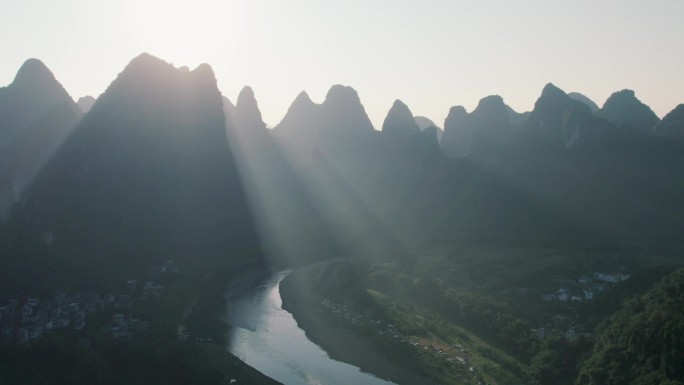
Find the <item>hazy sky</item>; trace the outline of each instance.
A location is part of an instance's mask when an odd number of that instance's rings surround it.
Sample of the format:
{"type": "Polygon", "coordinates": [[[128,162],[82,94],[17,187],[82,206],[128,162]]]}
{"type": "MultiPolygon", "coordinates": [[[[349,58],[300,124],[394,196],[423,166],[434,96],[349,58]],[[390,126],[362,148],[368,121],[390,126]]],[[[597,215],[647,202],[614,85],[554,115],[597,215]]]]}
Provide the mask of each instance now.
{"type": "Polygon", "coordinates": [[[332,84],[352,85],[357,91],[378,130],[394,99],[404,100],[416,115],[426,115],[441,126],[450,106],[461,104],[471,111],[481,97],[499,93],[515,110],[530,110],[545,83],[552,82],[565,90],[582,92],[601,105],[612,91],[631,87],[660,117],[684,101],[684,0],[570,0],[495,0],[487,1],[429,0],[353,0],[335,1],[313,0],[1,0],[0,19],[0,85],[9,84],[23,61],[31,56],[43,60],[75,99],[86,94],[98,96],[132,58],[145,51],[178,65],[195,66],[205,61],[213,66],[221,89],[233,102],[243,85],[252,85],[267,123],[277,125],[296,95],[304,89],[319,103],[332,84]]]}

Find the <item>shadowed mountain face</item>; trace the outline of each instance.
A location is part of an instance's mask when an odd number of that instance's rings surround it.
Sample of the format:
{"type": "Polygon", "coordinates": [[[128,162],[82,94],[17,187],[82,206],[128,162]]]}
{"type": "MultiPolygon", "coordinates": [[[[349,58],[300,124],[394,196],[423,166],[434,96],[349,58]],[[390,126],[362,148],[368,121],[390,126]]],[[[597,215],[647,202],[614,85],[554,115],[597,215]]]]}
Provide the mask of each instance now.
{"type": "Polygon", "coordinates": [[[9,205],[18,199],[21,192],[64,140],[83,114],[48,68],[38,59],[29,59],[23,64],[12,83],[8,86],[0,89],[0,218],[4,218],[9,205]]]}
{"type": "Polygon", "coordinates": [[[507,106],[508,114],[508,118],[511,125],[514,126],[520,125],[523,122],[528,119],[531,112],[528,111],[520,113],[514,110],[509,106],[507,106]]]}
{"type": "Polygon", "coordinates": [[[342,145],[355,143],[367,137],[375,131],[368,117],[356,91],[351,87],[339,85],[334,85],[328,92],[324,101],[321,106],[321,125],[319,131],[319,138],[326,145],[330,145],[335,142],[342,145]]]}
{"type": "Polygon", "coordinates": [[[430,165],[441,164],[444,158],[444,156],[439,145],[439,140],[441,133],[437,127],[432,126],[423,130],[408,137],[403,146],[403,153],[404,161],[410,161],[414,163],[424,163],[430,165]]]}
{"type": "Polygon", "coordinates": [[[463,156],[468,153],[470,147],[471,133],[467,126],[468,114],[465,108],[461,106],[456,106],[451,108],[447,117],[444,123],[444,132],[440,144],[442,149],[446,156],[455,159],[463,156]]]}
{"type": "Polygon", "coordinates": [[[241,93],[235,107],[224,97],[224,111],[226,115],[226,129],[229,145],[236,159],[241,179],[248,196],[249,205],[260,239],[260,257],[267,258],[277,255],[288,255],[288,262],[276,261],[281,264],[294,264],[321,258],[320,254],[324,249],[333,254],[335,246],[320,218],[319,214],[295,170],[311,162],[311,147],[315,142],[315,133],[320,124],[308,107],[320,108],[312,103],[305,92],[300,94],[281,123],[272,130],[266,128],[253,92],[248,86],[241,93]]]}
{"type": "Polygon", "coordinates": [[[604,120],[594,118],[589,105],[581,101],[572,98],[562,90],[551,84],[547,84],[543,90],[542,94],[535,104],[535,108],[531,113],[528,120],[521,124],[522,131],[527,133],[529,138],[536,141],[545,146],[572,148],[579,146],[592,144],[604,137],[606,131],[610,129],[604,120]]]}
{"type": "Polygon", "coordinates": [[[226,97],[224,96],[222,97],[223,105],[223,109],[226,121],[226,124],[234,125],[234,121],[236,114],[236,109],[235,105],[226,97]]]}
{"type": "MultiPolygon", "coordinates": [[[[352,87],[336,85],[329,90],[323,103],[319,105],[313,102],[306,92],[301,92],[291,105],[283,119],[273,130],[275,136],[288,145],[303,145],[308,148],[312,146],[322,149],[342,146],[357,145],[365,139],[374,134],[374,129],[368,117],[356,91],[352,87]]],[[[299,151],[304,151],[300,147],[299,151]]]]}
{"type": "Polygon", "coordinates": [[[491,95],[480,100],[477,107],[469,116],[473,132],[470,151],[477,153],[478,152],[485,151],[489,148],[491,143],[505,140],[510,134],[511,125],[509,119],[509,114],[510,108],[506,105],[501,97],[497,95],[491,95]]]}
{"type": "Polygon", "coordinates": [[[665,116],[654,128],[653,132],[657,135],[680,140],[684,138],[684,104],[680,104],[672,111],[665,116]]]}
{"type": "Polygon", "coordinates": [[[423,116],[415,116],[414,119],[415,122],[418,126],[421,131],[426,131],[424,130],[435,128],[438,142],[438,145],[441,140],[444,132],[442,128],[441,128],[428,118],[423,116]]]}
{"type": "Polygon", "coordinates": [[[263,121],[253,90],[248,85],[242,89],[239,95],[235,107],[235,113],[234,122],[237,129],[245,131],[258,130],[266,130],[266,125],[263,121]]]}
{"type": "MultiPolygon", "coordinates": [[[[606,120],[594,117],[589,107],[568,97],[563,91],[552,85],[547,85],[529,118],[518,127],[509,127],[504,121],[500,103],[491,98],[489,107],[481,109],[484,120],[475,126],[474,112],[468,115],[462,107],[451,108],[441,145],[446,155],[456,154],[461,168],[477,174],[478,178],[467,182],[471,190],[480,191],[469,197],[452,198],[444,207],[454,207],[469,201],[471,206],[453,212],[461,212],[462,218],[470,218],[470,223],[459,228],[464,232],[473,230],[475,223],[485,223],[493,206],[498,208],[497,224],[490,223],[490,230],[483,233],[505,235],[518,231],[512,223],[518,221],[530,227],[522,234],[515,235],[521,239],[533,234],[540,239],[553,233],[561,237],[577,237],[581,242],[614,244],[671,245],[678,244],[676,233],[684,228],[684,222],[678,218],[684,210],[675,197],[682,192],[682,187],[671,181],[680,180],[684,172],[681,146],[673,142],[619,129],[606,120]],[[488,121],[494,129],[500,124],[499,133],[488,139],[481,150],[474,150],[475,132],[488,121]],[[499,194],[496,198],[488,195],[488,183],[496,184],[499,194]],[[495,230],[499,226],[509,226],[505,231],[495,230]],[[516,215],[527,212],[525,219],[516,215]],[[645,229],[640,223],[650,223],[645,229]],[[498,205],[502,199],[508,203],[498,205]]],[[[448,176],[446,180],[466,183],[462,177],[448,176]]]]}
{"type": "Polygon", "coordinates": [[[659,119],[653,111],[646,105],[636,98],[634,91],[630,90],[622,90],[611,95],[607,100],[601,110],[596,113],[596,116],[603,118],[617,126],[623,129],[628,129],[636,132],[643,133],[650,132],[659,121],[659,119]]]}
{"type": "Polygon", "coordinates": [[[423,116],[415,116],[414,119],[416,123],[419,127],[421,131],[424,130],[429,127],[435,127],[441,130],[441,126],[440,128],[435,122],[428,118],[423,116]]]}
{"type": "Polygon", "coordinates": [[[541,140],[549,144],[558,144],[564,142],[563,127],[563,119],[567,111],[572,107],[579,109],[583,107],[589,110],[589,107],[582,103],[576,101],[571,98],[563,91],[552,84],[547,84],[544,88],[540,97],[536,102],[535,106],[526,123],[526,128],[530,130],[541,140]]]}
{"type": "Polygon", "coordinates": [[[452,107],[445,121],[445,131],[440,144],[445,154],[449,157],[454,159],[475,151],[480,151],[487,147],[489,142],[501,140],[509,134],[511,125],[509,119],[511,108],[505,105],[501,96],[488,96],[479,101],[477,108],[469,115],[463,107],[452,107]]]}
{"type": "Polygon", "coordinates": [[[608,121],[594,117],[589,108],[583,103],[573,104],[566,110],[562,120],[562,127],[564,142],[566,148],[574,148],[594,145],[605,137],[609,133],[614,133],[614,128],[608,121]]]}
{"type": "Polygon", "coordinates": [[[421,131],[414,119],[413,115],[406,104],[405,104],[399,100],[396,100],[385,118],[382,128],[382,134],[384,139],[390,142],[395,142],[399,140],[404,139],[421,131]]]}
{"type": "Polygon", "coordinates": [[[315,141],[318,129],[321,124],[320,118],[321,106],[313,102],[305,91],[302,91],[295,99],[289,108],[286,114],[279,124],[274,129],[274,133],[279,136],[293,137],[299,140],[311,141],[315,141]]]}
{"type": "Polygon", "coordinates": [[[439,143],[443,131],[432,124],[423,129],[420,128],[408,107],[401,100],[396,100],[384,121],[380,137],[382,148],[378,151],[386,151],[392,160],[391,163],[396,167],[400,167],[406,170],[422,164],[428,166],[441,163],[443,156],[439,143]]]}
{"type": "Polygon", "coordinates": [[[0,89],[0,101],[3,107],[0,111],[3,115],[2,125],[3,131],[10,125],[24,127],[43,114],[58,105],[67,104],[73,108],[75,104],[72,99],[47,67],[38,59],[29,59],[20,68],[13,82],[8,86],[0,89]]]}
{"type": "Polygon", "coordinates": [[[495,127],[501,127],[509,124],[508,113],[508,109],[501,97],[497,95],[491,95],[480,100],[477,107],[471,114],[473,119],[480,122],[480,127],[484,129],[495,127]]]}
{"type": "Polygon", "coordinates": [[[246,86],[241,90],[234,108],[227,98],[223,97],[223,107],[226,118],[226,128],[228,135],[234,137],[230,144],[233,152],[244,152],[259,153],[262,159],[272,156],[273,150],[271,142],[270,133],[264,122],[253,91],[250,86],[246,86]]]}
{"type": "Polygon", "coordinates": [[[30,189],[26,202],[19,207],[13,217],[11,245],[15,250],[32,249],[40,268],[27,272],[29,277],[58,279],[67,269],[80,280],[103,276],[106,271],[112,279],[118,279],[127,271],[144,269],[154,263],[170,259],[200,265],[238,253],[249,253],[255,251],[256,241],[247,203],[233,158],[228,148],[222,101],[212,69],[204,64],[193,71],[182,71],[154,57],[144,54],[132,61],[110,86],[64,144],[30,189]]]}
{"type": "MultiPolygon", "coordinates": [[[[246,86],[234,106],[220,95],[212,71],[206,64],[193,71],[181,70],[145,54],[132,61],[100,98],[39,177],[15,213],[2,241],[19,256],[36,256],[34,265],[8,261],[8,270],[56,281],[65,270],[81,271],[82,278],[100,277],[104,271],[135,270],[160,260],[173,259],[198,265],[259,252],[259,246],[275,253],[314,249],[310,259],[321,257],[320,249],[331,255],[346,247],[400,250],[404,240],[425,236],[468,240],[537,243],[560,239],[571,243],[660,245],[675,243],[683,229],[680,182],[684,165],[680,142],[618,129],[608,121],[593,116],[590,108],[549,83],[526,120],[514,126],[511,110],[498,95],[483,98],[471,114],[462,107],[451,108],[440,143],[437,129],[420,129],[406,105],[396,101],[380,134],[374,130],[354,89],[334,85],[321,105],[314,104],[305,92],[299,95],[280,124],[273,130],[266,129],[253,91],[246,86]],[[405,138],[396,145],[388,146],[385,135],[405,138]],[[62,270],[44,261],[59,260],[62,270]]],[[[655,132],[671,136],[680,131],[681,107],[667,116],[655,132]]]]}
{"type": "Polygon", "coordinates": [[[89,112],[93,105],[95,104],[96,100],[94,97],[90,96],[85,96],[78,99],[77,104],[83,113],[85,113],[89,112]]]}
{"type": "Polygon", "coordinates": [[[596,113],[600,109],[596,103],[586,96],[580,93],[576,92],[571,92],[567,95],[574,100],[579,101],[583,103],[589,107],[592,113],[596,113]]]}

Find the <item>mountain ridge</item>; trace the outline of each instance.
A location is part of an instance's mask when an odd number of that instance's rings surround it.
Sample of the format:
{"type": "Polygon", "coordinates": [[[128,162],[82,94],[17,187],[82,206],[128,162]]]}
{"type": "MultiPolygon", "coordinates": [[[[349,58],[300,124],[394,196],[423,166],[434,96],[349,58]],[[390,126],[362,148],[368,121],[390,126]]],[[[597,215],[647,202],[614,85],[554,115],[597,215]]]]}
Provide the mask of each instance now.
{"type": "Polygon", "coordinates": [[[0,89],[0,183],[0,222],[7,218],[11,206],[19,200],[24,190],[70,133],[72,129],[82,117],[82,112],[54,75],[44,63],[37,59],[28,59],[20,68],[11,84],[0,89]]]}
{"type": "Polygon", "coordinates": [[[642,133],[649,133],[660,120],[654,112],[637,98],[633,90],[625,89],[614,93],[608,98],[601,109],[595,113],[597,117],[603,118],[619,127],[623,129],[630,129],[642,133]]]}
{"type": "Polygon", "coordinates": [[[234,248],[255,249],[256,241],[237,170],[228,146],[221,95],[210,66],[199,66],[195,71],[184,71],[150,55],[140,55],[131,61],[100,97],[96,105],[81,121],[50,163],[38,176],[26,195],[25,202],[15,212],[13,226],[23,234],[12,241],[16,247],[36,242],[46,233],[51,233],[55,243],[35,245],[42,255],[66,254],[71,257],[58,266],[51,263],[35,273],[44,274],[47,270],[56,279],[75,266],[82,266],[78,280],[90,281],[89,276],[101,278],[103,271],[111,271],[111,279],[159,260],[174,259],[203,265],[234,248]],[[231,247],[231,239],[242,239],[231,247]]]}

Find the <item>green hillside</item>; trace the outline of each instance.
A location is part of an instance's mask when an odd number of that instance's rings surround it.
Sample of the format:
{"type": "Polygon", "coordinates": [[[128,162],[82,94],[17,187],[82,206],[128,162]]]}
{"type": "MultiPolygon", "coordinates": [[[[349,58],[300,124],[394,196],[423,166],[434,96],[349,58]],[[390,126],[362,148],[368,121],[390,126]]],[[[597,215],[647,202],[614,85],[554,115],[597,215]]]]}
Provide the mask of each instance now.
{"type": "Polygon", "coordinates": [[[642,295],[626,301],[621,309],[597,328],[597,340],[592,354],[585,362],[577,381],[577,385],[602,384],[610,385],[625,384],[639,385],[658,384],[684,384],[684,269],[680,269],[667,276],[655,287],[642,295]]]}

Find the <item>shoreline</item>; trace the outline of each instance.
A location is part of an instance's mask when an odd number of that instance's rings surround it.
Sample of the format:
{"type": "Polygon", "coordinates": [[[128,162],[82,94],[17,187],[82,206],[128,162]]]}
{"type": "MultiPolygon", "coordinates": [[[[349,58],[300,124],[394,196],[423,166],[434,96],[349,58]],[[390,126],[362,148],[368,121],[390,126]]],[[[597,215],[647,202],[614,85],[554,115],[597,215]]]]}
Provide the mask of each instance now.
{"type": "Polygon", "coordinates": [[[312,294],[308,284],[308,273],[313,269],[333,261],[329,261],[300,268],[294,270],[281,281],[279,288],[283,309],[290,312],[299,326],[310,340],[321,347],[332,359],[356,366],[362,371],[392,382],[398,385],[433,384],[430,380],[399,367],[392,363],[375,347],[373,343],[359,336],[352,330],[345,328],[331,325],[311,311],[318,303],[318,298],[312,294]]]}

